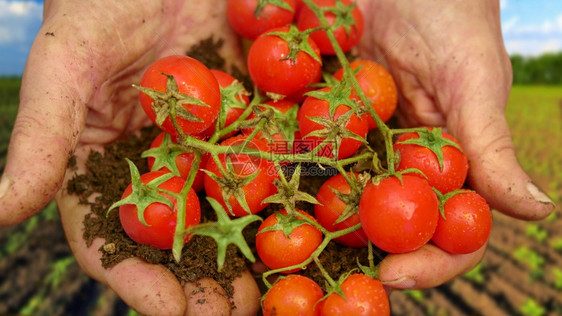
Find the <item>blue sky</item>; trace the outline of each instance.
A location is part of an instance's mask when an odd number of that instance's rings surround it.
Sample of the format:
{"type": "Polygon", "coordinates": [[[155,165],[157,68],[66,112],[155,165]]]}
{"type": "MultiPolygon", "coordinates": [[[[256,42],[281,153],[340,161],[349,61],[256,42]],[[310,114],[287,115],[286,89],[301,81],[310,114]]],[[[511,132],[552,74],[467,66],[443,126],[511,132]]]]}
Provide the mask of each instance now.
{"type": "MultiPolygon", "coordinates": [[[[562,50],[562,0],[501,0],[501,10],[502,26],[505,44],[510,54],[516,53],[528,56],[535,56],[545,52],[556,52],[562,50]]],[[[32,1],[28,0],[0,0],[0,75],[20,75],[23,71],[28,52],[41,24],[42,18],[42,5],[43,1],[39,0],[32,1]]]]}

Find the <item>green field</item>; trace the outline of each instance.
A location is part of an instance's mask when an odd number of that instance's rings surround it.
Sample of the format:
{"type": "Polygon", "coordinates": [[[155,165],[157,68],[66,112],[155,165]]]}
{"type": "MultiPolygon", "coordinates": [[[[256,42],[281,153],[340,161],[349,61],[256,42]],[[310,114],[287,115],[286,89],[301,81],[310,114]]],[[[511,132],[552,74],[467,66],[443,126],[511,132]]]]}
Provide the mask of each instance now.
{"type": "MultiPolygon", "coordinates": [[[[562,232],[561,216],[552,215],[548,220],[537,223],[526,223],[497,216],[488,251],[482,263],[474,270],[465,276],[435,289],[420,291],[395,292],[390,296],[393,303],[393,315],[472,315],[497,313],[508,315],[562,315],[562,305],[557,297],[562,297],[562,232]]],[[[73,314],[104,315],[126,315],[132,313],[118,297],[104,286],[85,276],[74,260],[65,242],[55,205],[51,203],[41,214],[15,227],[0,228],[0,266],[8,270],[15,269],[18,273],[0,274],[0,314],[44,315],[73,314]]],[[[562,98],[562,87],[547,86],[515,86],[512,90],[506,112],[520,163],[538,185],[550,195],[560,207],[562,200],[562,98]]],[[[17,111],[19,78],[0,78],[0,170],[3,170],[9,137],[17,111]]]]}
{"type": "Polygon", "coordinates": [[[531,173],[535,181],[555,200],[560,204],[562,197],[562,95],[562,87],[550,86],[517,86],[512,89],[506,111],[506,116],[510,125],[514,142],[519,160],[524,169],[531,173]]]}

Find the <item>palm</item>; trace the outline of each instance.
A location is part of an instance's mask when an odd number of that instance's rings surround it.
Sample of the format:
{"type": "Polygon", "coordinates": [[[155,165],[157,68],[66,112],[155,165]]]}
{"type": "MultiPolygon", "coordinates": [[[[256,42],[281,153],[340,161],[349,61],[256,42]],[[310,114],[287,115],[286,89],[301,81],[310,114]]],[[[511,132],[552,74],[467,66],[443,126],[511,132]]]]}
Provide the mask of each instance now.
{"type": "MultiPolygon", "coordinates": [[[[213,34],[222,34],[228,62],[239,62],[237,44],[222,18],[225,14],[216,11],[224,10],[225,1],[194,1],[158,3],[151,1],[145,3],[131,2],[108,3],[110,7],[96,6],[83,2],[74,3],[62,2],[56,13],[45,20],[44,30],[56,34],[52,36],[39,37],[29,62],[37,62],[40,67],[46,64],[44,60],[35,58],[40,50],[55,50],[52,63],[70,70],[56,75],[72,87],[67,99],[72,104],[74,128],[82,133],[73,133],[71,142],[76,143],[75,155],[77,159],[78,172],[85,172],[84,164],[89,151],[93,149],[101,151],[104,145],[135,131],[149,122],[138,102],[138,92],[131,85],[139,82],[144,71],[154,60],[167,55],[184,54],[190,46],[213,34]],[[72,16],[74,25],[69,25],[64,16],[72,16]],[[65,22],[64,27],[58,27],[65,22]]],[[[174,276],[162,266],[149,265],[136,258],[128,259],[108,270],[101,268],[98,249],[104,241],[98,240],[88,248],[82,238],[82,220],[89,211],[88,207],[78,204],[75,196],[66,195],[62,189],[57,196],[57,201],[68,240],[78,262],[89,275],[110,286],[129,304],[143,313],[151,314],[155,311],[170,315],[183,312],[186,308],[190,309],[190,294],[186,294],[174,276]],[[167,301],[166,307],[158,306],[160,300],[167,301]]],[[[236,303],[241,307],[236,311],[242,315],[256,311],[259,294],[253,280],[247,273],[239,282],[240,293],[250,292],[250,296],[243,297],[236,303]]],[[[214,300],[223,300],[222,306],[230,306],[228,301],[218,294],[214,300]]],[[[46,89],[52,89],[53,80],[38,83],[44,84],[46,89]]],[[[63,164],[67,156],[58,155],[63,164]]],[[[47,8],[47,17],[50,11],[57,3],[47,8]]],[[[65,181],[73,175],[67,173],[65,181]]],[[[35,81],[34,90],[39,85],[35,81]]],[[[63,122],[51,122],[55,125],[63,122]]]]}
{"type": "Polygon", "coordinates": [[[124,133],[137,129],[147,120],[138,104],[138,92],[130,85],[139,82],[143,72],[153,61],[160,57],[175,54],[184,54],[190,46],[213,34],[224,34],[224,51],[229,52],[228,59],[239,61],[237,43],[221,17],[225,15],[217,11],[224,10],[224,1],[211,2],[187,1],[182,3],[178,2],[164,2],[164,4],[149,2],[142,4],[131,2],[112,3],[110,8],[100,6],[93,9],[100,11],[93,15],[89,4],[80,4],[75,8],[76,12],[77,29],[66,26],[56,37],[73,39],[59,48],[65,50],[66,60],[76,60],[83,68],[81,72],[68,74],[74,76],[71,80],[82,84],[89,82],[92,88],[88,92],[84,101],[87,118],[81,141],[86,144],[111,142],[124,133]],[[109,21],[122,21],[105,28],[109,21]],[[88,50],[88,54],[80,54],[82,49],[88,50]],[[81,37],[71,36],[80,33],[81,37]],[[87,43],[87,47],[80,44],[87,43]]]}

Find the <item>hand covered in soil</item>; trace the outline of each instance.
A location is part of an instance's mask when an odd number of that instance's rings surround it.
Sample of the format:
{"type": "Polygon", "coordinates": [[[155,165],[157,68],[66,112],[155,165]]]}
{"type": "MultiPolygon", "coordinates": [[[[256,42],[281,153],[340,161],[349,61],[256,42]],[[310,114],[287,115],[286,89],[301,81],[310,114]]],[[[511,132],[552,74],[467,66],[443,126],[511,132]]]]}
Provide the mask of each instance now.
{"type": "MultiPolygon", "coordinates": [[[[470,161],[469,179],[470,185],[487,200],[491,207],[513,217],[528,220],[542,219],[549,215],[555,207],[554,203],[534,185],[517,162],[504,111],[511,85],[512,72],[509,58],[504,48],[500,26],[498,1],[438,1],[382,0],[378,1],[359,1],[359,5],[371,17],[365,18],[367,31],[360,44],[361,55],[384,63],[395,78],[401,94],[399,109],[399,118],[403,126],[443,126],[460,141],[470,161]]],[[[390,288],[426,288],[439,285],[469,270],[477,264],[484,254],[485,247],[472,254],[452,256],[430,244],[415,252],[403,255],[390,255],[382,263],[379,271],[381,280],[390,288]]]]}
{"type": "MultiPolygon", "coordinates": [[[[46,1],[44,13],[44,23],[32,47],[23,78],[20,107],[10,143],[8,160],[0,187],[0,225],[10,225],[26,219],[42,208],[52,198],[63,183],[68,160],[75,152],[77,159],[78,172],[84,172],[84,163],[90,148],[99,150],[106,144],[145,125],[148,120],[138,102],[138,92],[130,86],[139,82],[144,71],[155,59],[172,54],[184,54],[188,48],[213,34],[223,34],[224,58],[241,61],[234,37],[226,24],[225,1],[100,1],[96,2],[72,1],[46,1]]],[[[78,204],[76,197],[68,195],[63,188],[56,196],[67,238],[79,264],[90,276],[108,285],[120,295],[126,303],[143,315],[203,315],[230,314],[230,299],[226,298],[216,282],[211,280],[202,280],[200,286],[208,291],[192,291],[199,285],[187,284],[183,287],[165,266],[152,265],[135,258],[128,259],[107,270],[101,267],[99,247],[104,243],[98,239],[88,249],[82,237],[84,215],[90,211],[88,206],[78,204]]],[[[247,272],[235,281],[234,302],[236,306],[231,315],[253,315],[258,311],[260,294],[253,277],[247,272]]]]}

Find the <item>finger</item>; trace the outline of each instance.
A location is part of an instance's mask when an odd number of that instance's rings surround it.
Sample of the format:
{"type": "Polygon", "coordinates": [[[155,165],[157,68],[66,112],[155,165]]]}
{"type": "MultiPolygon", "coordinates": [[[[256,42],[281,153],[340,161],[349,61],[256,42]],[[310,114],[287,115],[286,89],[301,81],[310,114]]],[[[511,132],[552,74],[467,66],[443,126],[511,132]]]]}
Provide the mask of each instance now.
{"type": "Polygon", "coordinates": [[[383,260],[379,266],[378,276],[381,282],[387,287],[394,289],[424,289],[438,286],[450,280],[471,270],[481,259],[485,253],[486,245],[472,254],[453,255],[446,252],[431,244],[428,244],[413,252],[404,254],[393,254],[389,255],[383,260]]]}
{"type": "Polygon", "coordinates": [[[187,282],[184,286],[185,295],[187,298],[187,309],[185,315],[188,316],[211,315],[231,315],[231,304],[228,296],[225,291],[218,282],[210,278],[203,278],[194,282],[187,282]]]}
{"type": "Polygon", "coordinates": [[[503,110],[505,106],[494,104],[498,102],[505,103],[494,96],[487,100],[474,100],[473,104],[464,106],[459,109],[457,122],[449,122],[449,128],[461,143],[468,157],[470,166],[468,177],[470,185],[487,200],[491,207],[513,217],[528,220],[537,220],[542,219],[549,215],[556,207],[552,200],[535,185],[520,165],[517,160],[508,125],[503,110]]]}
{"type": "MultiPolygon", "coordinates": [[[[79,204],[78,196],[66,194],[64,188],[56,196],[62,222],[69,245],[78,263],[88,275],[112,288],[131,308],[144,315],[183,315],[186,308],[186,302],[183,289],[175,276],[165,266],[149,264],[137,258],[129,258],[108,269],[101,266],[101,254],[98,249],[105,243],[102,239],[97,239],[88,248],[82,236],[84,228],[83,222],[86,214],[90,213],[89,205],[79,204]]],[[[76,152],[78,172],[82,174],[84,167],[84,160],[90,148],[81,148],[76,152]]],[[[72,175],[66,175],[68,179],[72,175]]]]}
{"type": "Polygon", "coordinates": [[[233,308],[231,316],[250,316],[257,315],[260,308],[261,293],[255,279],[249,271],[244,271],[240,276],[233,280],[232,286],[234,287],[234,292],[232,298],[233,308]]]}
{"type": "Polygon", "coordinates": [[[0,182],[0,225],[11,225],[27,219],[51,200],[61,184],[68,160],[75,146],[85,119],[85,106],[79,102],[75,91],[60,87],[70,79],[65,69],[57,68],[57,49],[48,42],[50,36],[40,36],[33,44],[23,78],[20,96],[20,103],[8,150],[6,166],[0,182]]]}

